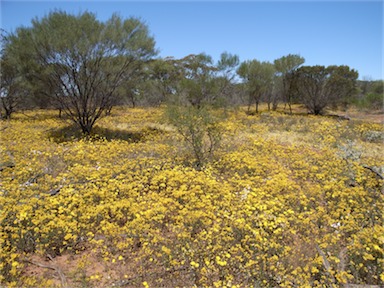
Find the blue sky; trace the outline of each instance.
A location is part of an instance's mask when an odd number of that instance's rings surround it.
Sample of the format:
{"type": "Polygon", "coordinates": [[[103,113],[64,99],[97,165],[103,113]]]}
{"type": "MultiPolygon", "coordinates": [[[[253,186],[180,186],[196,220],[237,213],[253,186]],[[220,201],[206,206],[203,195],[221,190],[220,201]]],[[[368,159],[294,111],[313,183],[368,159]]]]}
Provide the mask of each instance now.
{"type": "Polygon", "coordinates": [[[254,59],[273,62],[277,58],[290,54],[299,54],[306,59],[305,65],[347,65],[359,71],[359,78],[383,79],[383,1],[377,1],[284,1],[139,1],[19,1],[1,0],[1,27],[12,33],[17,27],[30,25],[32,19],[36,17],[40,18],[56,8],[75,14],[86,11],[94,12],[101,21],[105,21],[116,11],[123,19],[132,16],[141,18],[148,26],[156,41],[161,56],[172,56],[179,58],[195,53],[205,52],[217,61],[223,51],[239,55],[241,61],[254,59]]]}

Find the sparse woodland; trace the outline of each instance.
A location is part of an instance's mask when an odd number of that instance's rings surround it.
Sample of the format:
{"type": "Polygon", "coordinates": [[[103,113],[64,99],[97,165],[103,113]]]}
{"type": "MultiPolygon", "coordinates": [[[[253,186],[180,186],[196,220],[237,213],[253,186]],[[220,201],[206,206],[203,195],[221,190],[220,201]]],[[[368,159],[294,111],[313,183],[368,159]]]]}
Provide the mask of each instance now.
{"type": "Polygon", "coordinates": [[[135,18],[123,19],[115,15],[103,24],[90,12],[75,16],[56,11],[39,20],[34,19],[31,28],[20,28],[13,34],[2,33],[1,67],[0,176],[0,285],[10,287],[362,287],[379,287],[384,283],[383,214],[384,209],[383,100],[383,81],[357,80],[358,72],[346,66],[305,66],[303,56],[290,54],[270,63],[256,60],[240,61],[238,56],[224,51],[217,63],[207,54],[188,55],[182,59],[156,58],[155,39],[150,35],[148,27],[135,18]]]}

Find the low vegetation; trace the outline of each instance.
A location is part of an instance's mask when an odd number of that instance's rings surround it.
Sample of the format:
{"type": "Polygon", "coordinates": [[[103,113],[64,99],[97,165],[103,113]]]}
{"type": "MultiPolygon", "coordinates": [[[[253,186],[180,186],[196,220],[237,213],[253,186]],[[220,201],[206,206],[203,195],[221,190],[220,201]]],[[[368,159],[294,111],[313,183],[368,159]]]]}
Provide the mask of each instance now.
{"type": "Polygon", "coordinates": [[[146,24],[135,18],[123,19],[116,14],[103,23],[93,13],[85,12],[76,16],[55,10],[41,19],[35,18],[29,27],[19,27],[13,34],[1,30],[0,153],[0,285],[10,287],[337,287],[344,285],[379,285],[384,282],[383,237],[384,157],[382,153],[384,137],[382,110],[383,81],[358,80],[358,72],[348,66],[302,66],[306,60],[299,55],[290,54],[267,63],[253,59],[240,62],[239,56],[224,51],[216,63],[205,53],[187,55],[180,59],[159,57],[155,41],[146,24]],[[367,112],[353,111],[351,105],[367,112]]]}
{"type": "Polygon", "coordinates": [[[196,166],[196,154],[179,130],[184,127],[164,121],[164,108],[116,108],[113,114],[99,120],[90,135],[83,136],[67,120],[57,118],[57,111],[43,110],[15,112],[12,119],[1,122],[0,251],[1,285],[12,287],[50,286],[75,287],[110,287],[114,286],[139,287],[338,287],[346,283],[377,285],[384,282],[383,259],[383,179],[384,157],[382,153],[384,134],[383,124],[353,119],[348,121],[335,117],[326,117],[268,112],[262,104],[258,115],[247,115],[244,108],[212,111],[217,114],[225,113],[226,117],[216,117],[215,126],[220,132],[220,139],[214,150],[196,166]]]}

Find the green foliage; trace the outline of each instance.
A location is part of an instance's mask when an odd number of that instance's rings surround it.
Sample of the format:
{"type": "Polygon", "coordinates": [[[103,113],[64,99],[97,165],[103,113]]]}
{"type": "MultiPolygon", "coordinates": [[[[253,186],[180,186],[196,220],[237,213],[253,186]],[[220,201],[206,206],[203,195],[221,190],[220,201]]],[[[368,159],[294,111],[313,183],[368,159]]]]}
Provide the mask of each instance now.
{"type": "Polygon", "coordinates": [[[220,56],[220,59],[216,65],[217,69],[215,80],[216,82],[218,93],[219,100],[215,102],[220,102],[221,106],[226,106],[230,100],[236,97],[235,85],[234,85],[236,74],[236,70],[239,65],[240,61],[238,55],[234,55],[227,52],[223,52],[220,56]]]}
{"type": "Polygon", "coordinates": [[[380,110],[384,109],[384,98],[383,94],[379,94],[371,92],[361,96],[353,101],[353,102],[358,108],[368,110],[380,110]]]}
{"type": "Polygon", "coordinates": [[[215,153],[214,161],[209,161],[200,169],[190,169],[179,149],[184,138],[171,126],[156,122],[164,112],[162,108],[116,108],[113,117],[102,118],[93,131],[100,134],[85,138],[66,138],[56,142],[52,130],[58,134],[66,128],[65,123],[56,119],[56,112],[40,110],[16,113],[9,122],[0,122],[2,140],[0,144],[1,172],[0,201],[0,285],[8,287],[53,287],[62,285],[55,274],[60,267],[71,287],[87,286],[98,287],[132,286],[169,287],[340,287],[348,285],[381,285],[384,279],[383,260],[383,181],[376,172],[383,174],[384,158],[382,152],[383,142],[368,142],[366,136],[373,131],[384,133],[383,125],[376,123],[337,120],[333,118],[285,114],[276,112],[261,113],[254,116],[228,110],[228,117],[217,123],[212,116],[218,111],[212,111],[204,118],[201,110],[194,108],[187,117],[198,117],[201,125],[220,125],[221,146],[215,153]],[[57,268],[56,270],[43,268],[37,264],[57,268]],[[139,135],[135,140],[127,135],[139,135]],[[46,260],[49,253],[53,261],[46,260]]]}
{"type": "Polygon", "coordinates": [[[305,59],[299,55],[293,54],[289,54],[278,59],[274,60],[274,65],[277,73],[279,77],[281,77],[282,84],[281,89],[281,93],[283,94],[283,98],[289,106],[291,114],[292,112],[291,107],[296,90],[295,85],[295,80],[294,73],[305,61],[305,59]]]}
{"type": "Polygon", "coordinates": [[[331,106],[336,106],[340,104],[345,104],[345,101],[356,93],[356,81],[358,74],[355,70],[351,69],[347,66],[330,66],[326,67],[317,65],[319,66],[303,66],[296,70],[295,75],[295,85],[299,95],[300,99],[306,107],[310,113],[317,115],[323,113],[325,108],[331,106]]]}
{"type": "Polygon", "coordinates": [[[217,100],[216,85],[214,78],[214,72],[217,68],[213,66],[213,62],[211,56],[201,53],[196,55],[192,54],[185,57],[179,61],[183,72],[183,77],[179,84],[181,89],[180,94],[184,94],[189,104],[199,109],[205,105],[212,104],[217,100]]]}
{"type": "Polygon", "coordinates": [[[273,64],[266,62],[260,62],[256,60],[242,62],[237,71],[238,75],[244,80],[249,94],[248,110],[249,112],[252,102],[255,102],[256,108],[256,113],[258,113],[258,107],[262,97],[264,95],[270,94],[272,92],[275,70],[273,64]]]}
{"type": "Polygon", "coordinates": [[[194,159],[193,165],[198,169],[200,169],[206,164],[213,159],[214,154],[219,147],[222,133],[218,120],[206,106],[198,108],[194,106],[190,106],[184,107],[185,106],[168,105],[166,112],[167,122],[173,125],[182,137],[194,159]]]}
{"type": "Polygon", "coordinates": [[[284,56],[275,60],[274,61],[275,68],[277,72],[283,74],[281,75],[286,75],[293,72],[301,66],[305,61],[305,59],[299,55],[295,54],[289,54],[286,56],[284,56]]]}
{"type": "Polygon", "coordinates": [[[379,94],[383,95],[384,91],[384,80],[380,80],[378,81],[374,81],[372,84],[371,92],[378,94],[379,94]]]}
{"type": "Polygon", "coordinates": [[[359,91],[359,94],[354,98],[352,102],[358,109],[367,110],[384,110],[384,81],[380,80],[381,81],[374,81],[365,80],[357,82],[359,91]]]}
{"type": "Polygon", "coordinates": [[[9,120],[13,112],[22,107],[22,103],[27,99],[25,99],[28,94],[26,82],[20,73],[20,68],[17,61],[11,52],[12,52],[9,48],[9,36],[4,32],[6,31],[1,31],[1,51],[0,68],[1,66],[0,75],[0,88],[1,86],[0,95],[0,119],[5,118],[9,120]]]}
{"type": "Polygon", "coordinates": [[[167,101],[170,96],[174,94],[178,91],[180,87],[179,83],[182,78],[182,68],[178,66],[178,60],[171,58],[166,58],[164,59],[157,59],[152,61],[148,63],[148,69],[149,79],[154,87],[156,91],[159,96],[151,96],[154,98],[158,98],[155,102],[159,104],[167,101]]]}
{"type": "Polygon", "coordinates": [[[226,76],[227,74],[229,79],[233,78],[234,76],[232,73],[235,68],[240,64],[239,57],[236,55],[231,54],[227,52],[223,52],[220,56],[220,59],[217,64],[217,68],[218,70],[223,72],[226,76]]]}
{"type": "Polygon", "coordinates": [[[10,45],[12,52],[18,59],[24,70],[29,72],[28,78],[31,82],[35,81],[47,83],[48,87],[45,91],[49,97],[53,97],[58,106],[82,129],[83,133],[89,134],[95,122],[103,116],[103,112],[111,109],[116,103],[119,96],[117,92],[124,82],[131,80],[140,70],[143,62],[147,60],[156,53],[154,47],[155,43],[153,38],[149,36],[148,28],[139,20],[134,18],[124,20],[115,14],[104,23],[97,20],[95,15],[88,12],[75,16],[60,11],[51,13],[41,19],[35,19],[32,23],[32,28],[19,28],[16,34],[12,35],[10,45]]]}

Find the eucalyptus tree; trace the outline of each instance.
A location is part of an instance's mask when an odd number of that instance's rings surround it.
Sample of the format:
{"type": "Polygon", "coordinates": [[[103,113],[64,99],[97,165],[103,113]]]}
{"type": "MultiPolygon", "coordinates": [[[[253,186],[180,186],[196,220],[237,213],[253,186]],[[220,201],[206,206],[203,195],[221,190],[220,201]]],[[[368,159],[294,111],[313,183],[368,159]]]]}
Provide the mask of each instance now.
{"type": "Polygon", "coordinates": [[[271,109],[276,112],[278,105],[280,99],[281,99],[280,95],[281,91],[282,82],[280,77],[276,75],[276,72],[273,78],[271,89],[269,89],[267,93],[265,93],[262,100],[267,103],[268,109],[269,112],[271,109]]]}
{"type": "Polygon", "coordinates": [[[183,93],[186,97],[188,103],[197,108],[201,108],[205,105],[214,103],[217,98],[215,76],[216,67],[214,66],[212,57],[204,53],[198,54],[191,54],[179,60],[178,65],[182,70],[182,79],[180,82],[180,93],[183,93]]]}
{"type": "Polygon", "coordinates": [[[148,75],[149,84],[155,88],[158,95],[151,96],[156,98],[157,105],[163,103],[170,99],[169,97],[176,94],[179,90],[179,83],[182,79],[183,71],[179,64],[179,60],[177,60],[172,57],[166,57],[152,60],[148,65],[148,75]]]}
{"type": "Polygon", "coordinates": [[[235,93],[236,71],[240,63],[239,56],[234,54],[231,54],[227,52],[223,52],[220,56],[220,58],[216,66],[217,70],[216,75],[216,81],[217,83],[219,96],[222,101],[226,101],[233,97],[235,93]]]}
{"type": "Polygon", "coordinates": [[[253,102],[255,103],[255,112],[258,113],[259,104],[263,96],[272,93],[274,77],[275,73],[274,65],[269,62],[261,62],[257,60],[249,60],[241,63],[237,71],[238,75],[242,78],[246,86],[247,91],[249,96],[248,107],[248,112],[250,112],[250,108],[253,102]]]}
{"type": "Polygon", "coordinates": [[[95,122],[116,103],[119,96],[119,88],[142,69],[142,65],[156,54],[154,38],[149,35],[148,27],[141,21],[135,18],[123,19],[115,14],[105,22],[100,22],[93,13],[86,12],[77,16],[59,11],[50,13],[41,19],[33,19],[31,28],[19,28],[12,37],[12,43],[13,53],[19,57],[21,63],[28,63],[33,62],[35,69],[29,69],[29,78],[35,81],[45,81],[51,89],[47,90],[55,100],[64,113],[82,129],[83,133],[89,134],[95,122]],[[22,61],[28,57],[28,62],[22,61]]]}
{"type": "Polygon", "coordinates": [[[289,107],[290,113],[292,113],[292,101],[296,91],[295,86],[294,72],[305,62],[305,59],[299,55],[294,54],[290,54],[275,60],[274,63],[276,71],[282,82],[281,89],[282,87],[282,93],[286,103],[289,107]]]}
{"type": "Polygon", "coordinates": [[[330,106],[339,104],[346,100],[345,98],[353,96],[356,92],[356,81],[358,77],[358,72],[347,66],[336,66],[334,65],[326,67],[317,65],[318,66],[302,66],[295,72],[296,86],[300,99],[306,107],[310,113],[317,115],[323,113],[325,108],[330,106]]]}

